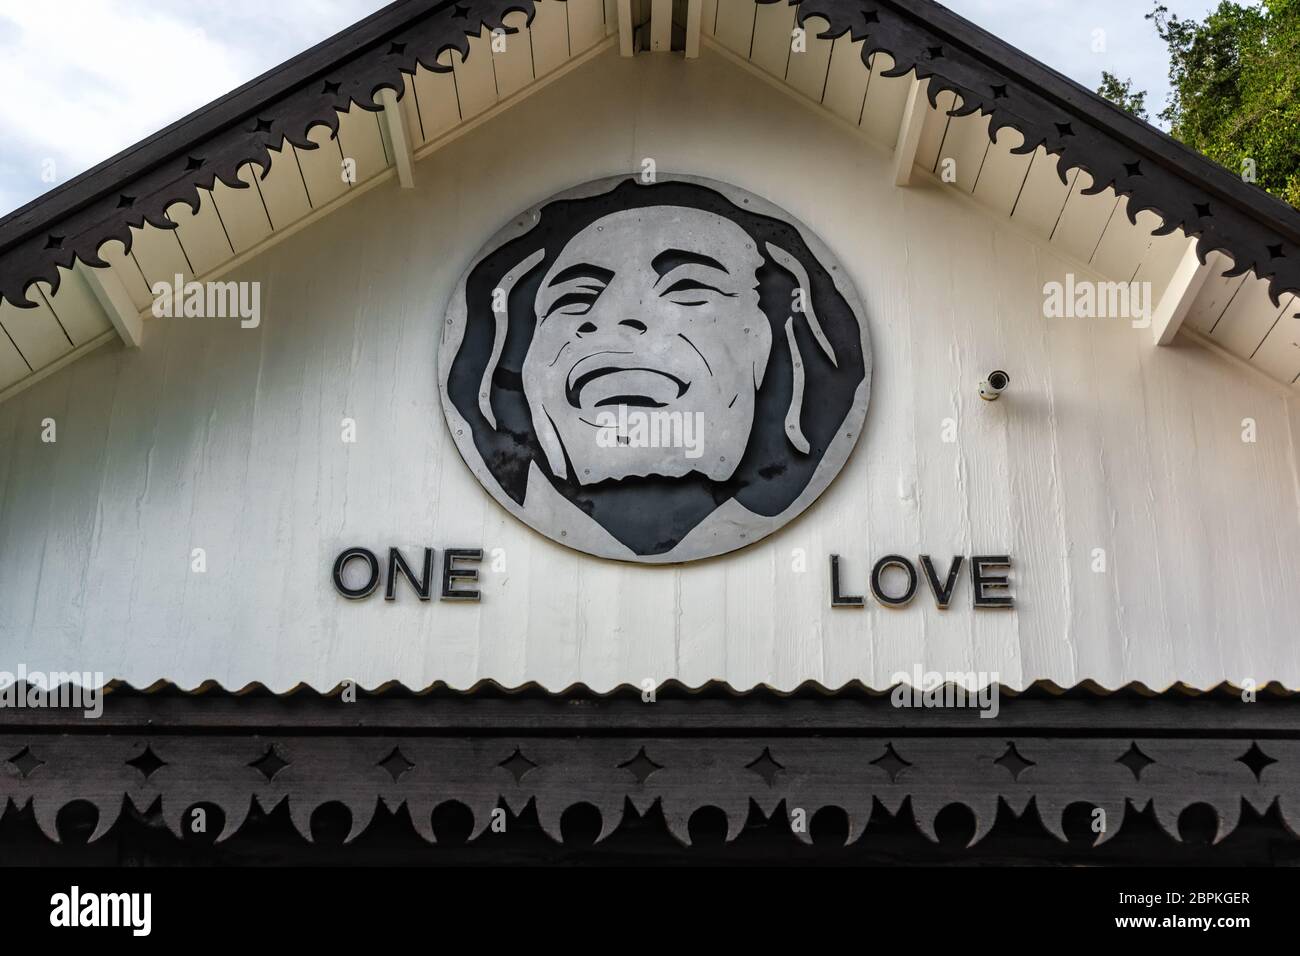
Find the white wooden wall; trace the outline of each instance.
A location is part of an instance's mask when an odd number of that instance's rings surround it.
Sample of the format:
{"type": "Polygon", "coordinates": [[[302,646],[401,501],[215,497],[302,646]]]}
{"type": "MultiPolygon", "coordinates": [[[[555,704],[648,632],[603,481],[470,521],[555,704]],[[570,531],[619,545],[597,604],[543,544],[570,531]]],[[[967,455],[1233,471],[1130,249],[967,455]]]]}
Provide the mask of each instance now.
{"type": "Polygon", "coordinates": [[[818,108],[798,102],[707,50],[699,61],[608,53],[420,162],[414,192],[387,183],[241,267],[230,277],[263,282],[263,326],[253,331],[223,320],[150,320],[141,351],[105,347],[0,406],[0,669],[98,670],[142,686],[155,682],[335,686],[339,681],[517,685],[530,679],[555,690],[580,681],[600,690],[646,679],[794,687],[802,682],[888,684],[896,670],[992,671],[1013,687],[1034,681],[1211,685],[1253,679],[1300,687],[1300,498],[1296,470],[1300,405],[1259,378],[1192,344],[1154,349],[1148,333],[1114,320],[1043,320],[1041,286],[1070,272],[1093,277],[1065,253],[937,184],[894,188],[889,154],[818,108]],[[478,246],[518,209],[585,180],[637,169],[647,155],[662,169],[716,177],[768,197],[814,228],[852,272],[870,319],[876,364],[867,432],[840,477],[809,513],[747,552],[680,568],[645,568],[599,561],[553,545],[510,517],[479,488],[445,433],[435,376],[439,321],[454,281],[478,246]],[[831,610],[825,556],[840,552],[858,586],[872,556],[893,553],[1012,553],[1019,607],[1014,613],[974,612],[967,577],[946,614],[923,594],[909,610],[831,610]],[[505,571],[485,569],[481,605],[343,600],[330,586],[330,562],[345,545],[504,548],[505,571]],[[996,405],[978,400],[978,380],[997,367],[1011,371],[1012,390],[996,405]],[[356,419],[358,443],[340,441],[341,419],[356,419]],[[57,420],[57,444],[40,442],[42,419],[57,420]],[[191,572],[191,550],[206,549],[207,573],[191,572]],[[1258,442],[1242,442],[1244,418],[1256,420],[1258,442]],[[1095,548],[1106,549],[1107,572],[1092,571],[1095,548]],[[945,419],[955,420],[957,441],[942,442],[945,419]],[[793,571],[796,549],[806,552],[808,571],[793,571]]]}

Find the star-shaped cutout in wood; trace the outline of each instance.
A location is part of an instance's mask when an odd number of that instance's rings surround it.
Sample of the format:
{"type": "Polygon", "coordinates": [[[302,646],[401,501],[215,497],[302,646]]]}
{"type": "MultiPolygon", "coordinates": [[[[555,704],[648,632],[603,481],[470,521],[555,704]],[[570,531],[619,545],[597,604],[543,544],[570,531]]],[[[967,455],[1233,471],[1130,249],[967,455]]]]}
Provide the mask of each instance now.
{"type": "Polygon", "coordinates": [[[625,769],[633,774],[638,784],[644,784],[649,777],[658,770],[662,769],[662,765],[658,764],[646,755],[645,747],[641,747],[635,756],[624,763],[617,765],[621,769],[625,769]]]}
{"type": "Polygon", "coordinates": [[[1134,741],[1127,752],[1115,761],[1121,763],[1133,773],[1135,780],[1140,780],[1142,771],[1157,761],[1150,758],[1140,750],[1134,741]]]}
{"type": "Polygon", "coordinates": [[[745,767],[763,778],[768,787],[773,786],[777,774],[784,769],[771,755],[769,749],[765,747],[760,755],[745,767]]]}
{"type": "Polygon", "coordinates": [[[167,764],[152,751],[151,745],[147,744],[143,752],[125,763],[140,771],[146,780],[154,773],[167,764]]]}
{"type": "Polygon", "coordinates": [[[1011,775],[1014,781],[1018,781],[1021,775],[1037,763],[1024,758],[1018,751],[1014,742],[1009,742],[1006,750],[994,763],[1005,768],[1011,775]]]}
{"type": "Polygon", "coordinates": [[[521,781],[523,777],[536,768],[537,764],[531,761],[523,755],[519,748],[516,748],[513,754],[498,765],[511,773],[517,784],[521,781]]]}
{"type": "Polygon", "coordinates": [[[407,759],[397,746],[392,751],[376,764],[389,773],[394,783],[415,764],[407,759]]]}
{"type": "Polygon", "coordinates": [[[1270,765],[1279,761],[1264,753],[1257,742],[1253,742],[1248,751],[1235,760],[1241,762],[1251,770],[1257,781],[1261,780],[1262,772],[1270,765]]]}
{"type": "Polygon", "coordinates": [[[902,758],[894,749],[892,743],[886,745],[885,753],[870,763],[879,767],[887,773],[891,782],[896,782],[899,776],[912,764],[902,758]]]}
{"type": "Polygon", "coordinates": [[[282,769],[289,766],[289,762],[280,757],[273,746],[268,746],[264,754],[247,765],[259,771],[269,783],[282,769]]]}

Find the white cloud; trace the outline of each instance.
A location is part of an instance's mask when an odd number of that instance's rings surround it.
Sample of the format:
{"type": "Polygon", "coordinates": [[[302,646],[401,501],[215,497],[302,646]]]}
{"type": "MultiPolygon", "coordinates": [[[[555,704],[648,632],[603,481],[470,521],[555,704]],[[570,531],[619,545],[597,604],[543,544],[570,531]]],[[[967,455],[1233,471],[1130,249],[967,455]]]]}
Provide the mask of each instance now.
{"type": "Polygon", "coordinates": [[[375,0],[282,0],[274,3],[237,0],[203,5],[175,0],[57,0],[0,0],[0,87],[9,94],[0,99],[0,129],[4,130],[4,155],[0,159],[0,213],[8,211],[159,130],[373,11],[375,0]],[[55,182],[41,180],[48,160],[54,160],[55,182]]]}
{"type": "MultiPolygon", "coordinates": [[[[0,117],[4,151],[0,156],[0,214],[11,210],[217,98],[377,9],[383,0],[227,0],[217,3],[196,3],[191,0],[0,0],[0,117]],[[46,160],[54,160],[58,179],[45,183],[40,175],[46,160]]],[[[1148,103],[1153,114],[1162,107],[1166,91],[1166,53],[1143,15],[1150,7],[1139,0],[946,0],[952,9],[1092,89],[1098,85],[1102,69],[1134,78],[1137,87],[1152,91],[1148,103]],[[1098,55],[1091,50],[1094,29],[1106,30],[1107,52],[1098,55]]],[[[1203,16],[1214,0],[1165,0],[1180,15],[1203,16]]]]}

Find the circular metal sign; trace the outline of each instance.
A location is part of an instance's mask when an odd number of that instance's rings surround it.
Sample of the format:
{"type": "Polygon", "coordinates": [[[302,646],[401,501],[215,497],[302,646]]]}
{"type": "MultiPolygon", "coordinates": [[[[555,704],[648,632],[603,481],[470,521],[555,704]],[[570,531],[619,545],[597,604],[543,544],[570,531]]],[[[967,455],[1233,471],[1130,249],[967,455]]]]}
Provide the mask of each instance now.
{"type": "Polygon", "coordinates": [[[439,378],[444,411],[457,448],[481,484],[511,513],[554,541],[597,556],[648,563],[682,562],[723,554],[764,538],[806,509],[839,473],[862,431],[872,377],[870,340],[861,302],[842,266],[814,234],[779,208],[734,186],[694,177],[660,175],[653,185],[621,176],[585,184],[524,211],[486,244],[457,285],[441,333],[439,378]]]}

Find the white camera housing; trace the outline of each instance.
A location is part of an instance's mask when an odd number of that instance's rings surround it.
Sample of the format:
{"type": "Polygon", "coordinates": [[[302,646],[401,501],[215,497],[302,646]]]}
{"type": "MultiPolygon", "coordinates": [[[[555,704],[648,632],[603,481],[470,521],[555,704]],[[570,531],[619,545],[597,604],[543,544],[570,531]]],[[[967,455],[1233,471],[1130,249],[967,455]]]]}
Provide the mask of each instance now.
{"type": "Polygon", "coordinates": [[[1004,371],[999,370],[991,373],[980,383],[979,390],[980,397],[986,401],[996,401],[1009,385],[1010,379],[1008,374],[1004,371]]]}

